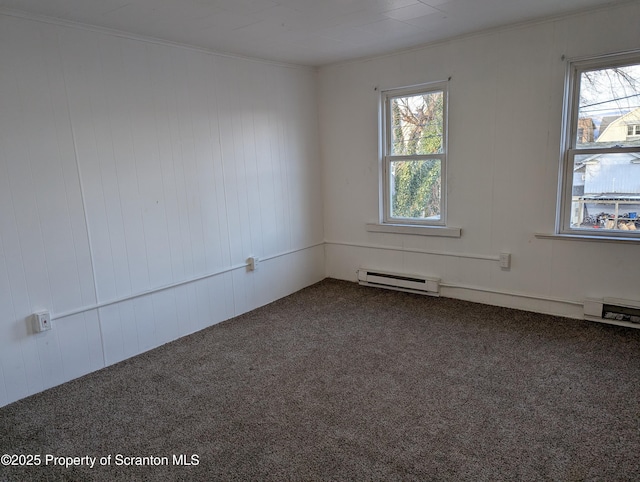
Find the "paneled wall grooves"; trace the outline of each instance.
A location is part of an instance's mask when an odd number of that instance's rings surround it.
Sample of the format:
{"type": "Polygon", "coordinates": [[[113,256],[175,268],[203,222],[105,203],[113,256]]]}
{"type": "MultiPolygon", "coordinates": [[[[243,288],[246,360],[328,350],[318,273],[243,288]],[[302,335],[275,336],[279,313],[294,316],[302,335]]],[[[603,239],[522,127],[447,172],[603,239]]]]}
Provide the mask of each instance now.
{"type": "MultiPolygon", "coordinates": [[[[67,115],[73,148],[73,156],[77,173],[77,181],[79,186],[81,199],[81,206],[85,227],[89,225],[86,203],[85,188],[83,184],[81,167],[78,156],[78,150],[76,141],[76,137],[70,111],[71,110],[67,109],[67,115]]],[[[93,249],[93,244],[91,240],[91,232],[86,228],[86,237],[88,248],[90,267],[93,283],[93,292],[96,302],[99,301],[93,249]]],[[[106,357],[102,324],[99,310],[95,310],[97,318],[99,333],[100,333],[101,349],[102,366],[106,366],[106,357]]],[[[69,105],[69,91],[68,82],[65,75],[65,69],[61,68],[64,87],[66,105],[69,105]]],[[[57,32],[56,37],[56,45],[58,53],[58,58],[62,59],[60,40],[60,36],[57,32]]],[[[74,251],[77,257],[77,250],[74,243],[74,251]]]]}
{"type": "Polygon", "coordinates": [[[228,57],[81,28],[0,15],[0,202],[0,289],[0,344],[0,406],[116,362],[276,299],[324,277],[324,258],[318,263],[323,230],[311,243],[302,231],[308,227],[292,222],[292,206],[311,223],[321,223],[321,200],[300,170],[319,169],[314,156],[301,147],[315,128],[315,112],[301,113],[296,110],[296,92],[313,91],[314,71],[228,57]],[[36,308],[52,309],[54,330],[33,335],[26,320],[36,308]],[[247,273],[243,265],[250,254],[264,258],[259,272],[247,273]]]}

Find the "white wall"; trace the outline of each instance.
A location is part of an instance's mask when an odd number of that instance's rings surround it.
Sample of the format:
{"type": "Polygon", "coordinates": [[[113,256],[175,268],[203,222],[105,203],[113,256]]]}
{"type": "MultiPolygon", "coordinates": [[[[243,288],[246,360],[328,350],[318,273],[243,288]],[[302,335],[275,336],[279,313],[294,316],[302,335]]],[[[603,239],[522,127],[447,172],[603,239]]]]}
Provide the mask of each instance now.
{"type": "Polygon", "coordinates": [[[116,362],[282,297],[324,277],[322,190],[317,138],[316,75],[312,70],[209,54],[201,51],[118,36],[104,32],[0,15],[0,342],[0,406],[116,362]],[[69,316],[64,314],[233,268],[227,273],[69,316]],[[26,318],[39,309],[50,309],[54,318],[52,331],[33,334],[26,318]],[[242,266],[250,254],[265,258],[257,271],[249,273],[242,266]]]}
{"type": "Polygon", "coordinates": [[[638,246],[629,244],[539,239],[534,233],[554,233],[565,64],[561,57],[573,58],[640,48],[640,4],[635,3],[550,21],[495,30],[385,57],[325,67],[320,70],[319,95],[322,157],[324,170],[325,227],[327,276],[355,280],[355,269],[362,266],[439,276],[445,284],[442,295],[576,317],[581,317],[583,298],[612,296],[640,300],[640,272],[636,265],[638,246]],[[448,219],[451,226],[463,228],[459,239],[366,232],[365,223],[378,222],[378,116],[379,90],[447,79],[451,77],[449,96],[448,219]],[[512,269],[503,272],[495,260],[474,258],[495,257],[503,250],[512,253],[512,269]],[[438,254],[413,253],[406,250],[430,251],[438,254]],[[375,249],[371,246],[382,246],[393,249],[375,249]]]}
{"type": "Polygon", "coordinates": [[[635,267],[636,245],[539,239],[534,233],[551,233],[554,227],[565,55],[570,58],[639,48],[640,4],[630,4],[553,21],[502,29],[380,58],[321,68],[318,88],[313,70],[246,60],[70,26],[0,15],[0,406],[113,363],[287,295],[326,276],[353,280],[360,265],[440,276],[445,296],[579,317],[584,296],[640,299],[640,271],[635,267]],[[365,223],[378,220],[378,90],[450,78],[449,225],[463,228],[461,239],[439,238],[366,232],[365,223]],[[40,309],[50,309],[55,319],[51,332],[33,334],[26,317],[40,309]],[[512,269],[504,272],[492,258],[505,249],[513,254],[512,269]],[[242,266],[249,254],[267,258],[256,272],[248,273],[242,266]],[[125,301],[107,303],[185,281],[178,286],[125,301]],[[230,270],[198,281],[188,280],[230,270]]]}

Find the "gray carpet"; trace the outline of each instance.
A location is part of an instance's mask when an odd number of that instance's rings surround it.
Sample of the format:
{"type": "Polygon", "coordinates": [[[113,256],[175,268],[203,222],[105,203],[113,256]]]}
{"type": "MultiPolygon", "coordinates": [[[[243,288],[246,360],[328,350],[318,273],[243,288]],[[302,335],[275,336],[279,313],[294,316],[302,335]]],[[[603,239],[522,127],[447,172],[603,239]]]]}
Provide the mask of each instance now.
{"type": "Polygon", "coordinates": [[[484,480],[640,480],[640,331],[440,298],[433,298],[361,287],[352,283],[328,279],[284,299],[126,361],[0,409],[0,454],[41,454],[41,467],[0,466],[0,480],[484,480]],[[98,456],[95,468],[44,465],[44,456],[98,456]],[[121,463],[135,463],[121,457],[168,457],[168,465],[153,466],[115,465],[119,453],[121,463]],[[174,465],[174,453],[197,465],[174,465]],[[111,455],[110,465],[100,466],[99,458],[111,455]]]}

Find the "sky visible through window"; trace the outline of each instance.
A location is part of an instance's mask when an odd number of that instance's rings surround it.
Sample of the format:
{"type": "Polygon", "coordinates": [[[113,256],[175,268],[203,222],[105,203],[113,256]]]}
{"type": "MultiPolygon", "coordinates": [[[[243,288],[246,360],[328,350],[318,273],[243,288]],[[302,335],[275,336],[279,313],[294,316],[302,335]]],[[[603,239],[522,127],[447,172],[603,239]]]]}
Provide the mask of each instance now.
{"type": "Polygon", "coordinates": [[[572,150],[570,156],[573,173],[570,228],[577,229],[640,233],[640,64],[636,63],[631,65],[613,66],[582,71],[580,76],[577,124],[573,126],[576,134],[575,145],[576,150],[572,150]],[[582,149],[592,149],[585,153],[582,149]]]}
{"type": "Polygon", "coordinates": [[[583,130],[577,141],[577,147],[586,147],[594,142],[604,142],[611,143],[622,142],[626,145],[640,145],[640,139],[626,139],[627,125],[640,124],[640,70],[640,64],[588,71],[581,73],[580,86],[579,117],[582,121],[580,126],[583,130]],[[625,124],[625,139],[612,139],[606,138],[600,139],[601,135],[613,121],[627,114],[632,114],[636,110],[638,122],[631,118],[625,124]],[[592,136],[584,132],[589,130],[587,123],[589,119],[593,122],[592,131],[592,136]]]}

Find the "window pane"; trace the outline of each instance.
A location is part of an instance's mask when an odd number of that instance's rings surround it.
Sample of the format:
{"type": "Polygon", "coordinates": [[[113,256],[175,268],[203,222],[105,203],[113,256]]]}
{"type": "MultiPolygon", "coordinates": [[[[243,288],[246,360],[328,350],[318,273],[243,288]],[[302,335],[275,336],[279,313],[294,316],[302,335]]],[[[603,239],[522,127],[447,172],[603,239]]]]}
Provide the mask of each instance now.
{"type": "Polygon", "coordinates": [[[390,165],[391,205],[391,217],[400,218],[426,219],[435,221],[440,220],[441,212],[441,161],[437,159],[394,161],[390,165]]]}
{"type": "Polygon", "coordinates": [[[582,72],[580,78],[580,85],[577,134],[576,144],[577,148],[624,146],[640,145],[640,140],[635,131],[635,125],[640,125],[640,64],[591,70],[582,72]]]}
{"type": "Polygon", "coordinates": [[[571,214],[571,228],[580,229],[596,229],[640,232],[640,153],[605,153],[596,155],[575,155],[573,165],[573,176],[571,214]]]}
{"type": "Polygon", "coordinates": [[[415,155],[443,153],[443,91],[436,91],[424,94],[396,97],[390,98],[390,124],[391,136],[390,155],[415,155]]]}

